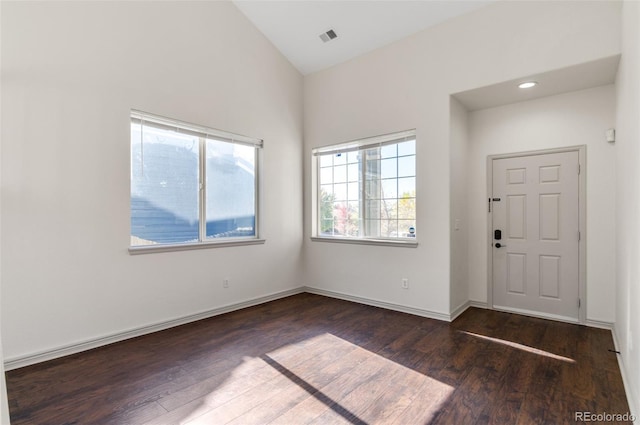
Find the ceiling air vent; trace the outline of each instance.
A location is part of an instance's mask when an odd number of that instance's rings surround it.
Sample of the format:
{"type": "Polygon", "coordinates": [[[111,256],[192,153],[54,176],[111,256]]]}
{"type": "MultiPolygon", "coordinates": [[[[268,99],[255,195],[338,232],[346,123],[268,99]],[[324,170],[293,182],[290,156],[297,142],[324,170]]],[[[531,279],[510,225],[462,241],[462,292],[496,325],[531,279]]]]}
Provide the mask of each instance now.
{"type": "Polygon", "coordinates": [[[331,29],[326,32],[319,35],[320,39],[325,43],[334,39],[337,38],[337,35],[333,29],[331,29]]]}

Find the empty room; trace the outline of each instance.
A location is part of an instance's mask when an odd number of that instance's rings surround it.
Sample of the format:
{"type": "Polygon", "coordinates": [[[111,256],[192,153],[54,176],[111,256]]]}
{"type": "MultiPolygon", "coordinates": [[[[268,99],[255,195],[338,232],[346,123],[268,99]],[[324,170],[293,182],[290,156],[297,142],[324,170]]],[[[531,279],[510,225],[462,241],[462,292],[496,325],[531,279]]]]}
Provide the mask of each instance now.
{"type": "Polygon", "coordinates": [[[640,1],[392,0],[0,1],[0,425],[347,424],[524,424],[639,423],[640,403],[640,1]]]}

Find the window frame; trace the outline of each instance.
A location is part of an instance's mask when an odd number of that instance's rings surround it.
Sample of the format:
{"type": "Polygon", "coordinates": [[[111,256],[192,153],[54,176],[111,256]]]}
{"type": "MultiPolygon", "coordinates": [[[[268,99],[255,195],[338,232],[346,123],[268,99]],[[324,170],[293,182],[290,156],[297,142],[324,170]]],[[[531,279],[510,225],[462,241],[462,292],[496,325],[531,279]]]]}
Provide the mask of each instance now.
{"type": "MultiPolygon", "coordinates": [[[[132,109],[130,113],[130,127],[134,124],[146,125],[158,129],[198,137],[198,241],[188,242],[160,243],[145,245],[131,245],[131,226],[129,230],[129,246],[128,250],[130,254],[143,254],[157,252],[165,252],[248,245],[265,244],[265,239],[261,237],[260,214],[261,199],[260,194],[261,179],[260,175],[262,156],[263,140],[215,129],[132,109]],[[206,181],[207,174],[206,155],[207,140],[219,141],[254,147],[254,235],[246,236],[215,238],[207,238],[206,231],[207,186],[206,181]]],[[[133,159],[131,155],[131,148],[133,141],[130,135],[130,171],[133,165],[133,159]]],[[[131,193],[133,177],[130,172],[129,196],[131,200],[131,193]]],[[[132,211],[130,202],[129,207],[130,224],[132,211]]]]}
{"type": "MultiPolygon", "coordinates": [[[[320,157],[324,155],[342,154],[355,151],[361,152],[362,156],[367,149],[391,145],[397,145],[405,141],[416,140],[416,150],[414,155],[416,159],[414,179],[416,179],[415,213],[416,228],[418,217],[418,204],[417,200],[418,172],[417,160],[418,146],[415,128],[408,130],[355,140],[343,143],[313,148],[311,154],[312,200],[311,240],[317,242],[330,242],[339,243],[407,247],[418,247],[418,238],[400,237],[345,236],[334,236],[322,235],[320,222],[322,202],[319,198],[321,191],[321,174],[320,157]]],[[[363,166],[361,184],[359,184],[359,196],[364,200],[364,190],[366,170],[363,166]]],[[[360,212],[358,217],[362,219],[364,213],[360,212]]],[[[396,153],[395,159],[400,158],[396,153]]]]}

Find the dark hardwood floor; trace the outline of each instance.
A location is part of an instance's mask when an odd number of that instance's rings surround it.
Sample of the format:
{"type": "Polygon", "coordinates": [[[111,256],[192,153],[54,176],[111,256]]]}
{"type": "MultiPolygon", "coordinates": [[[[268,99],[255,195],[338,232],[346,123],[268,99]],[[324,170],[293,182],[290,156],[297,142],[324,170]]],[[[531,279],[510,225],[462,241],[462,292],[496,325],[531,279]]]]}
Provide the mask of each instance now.
{"type": "Polygon", "coordinates": [[[451,324],[310,294],[303,294],[6,373],[12,424],[163,424],[400,424],[554,424],[575,423],[574,411],[625,413],[628,407],[610,332],[604,330],[472,308],[451,324]]]}

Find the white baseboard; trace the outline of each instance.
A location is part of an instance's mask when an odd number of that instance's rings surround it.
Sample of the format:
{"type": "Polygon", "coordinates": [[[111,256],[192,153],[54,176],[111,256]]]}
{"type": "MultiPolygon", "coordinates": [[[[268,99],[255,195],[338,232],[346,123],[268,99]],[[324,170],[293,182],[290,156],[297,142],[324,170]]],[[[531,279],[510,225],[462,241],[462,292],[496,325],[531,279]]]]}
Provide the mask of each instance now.
{"type": "MultiPolygon", "coordinates": [[[[347,294],[310,287],[299,287],[236,303],[182,317],[177,318],[104,336],[90,339],[77,343],[65,345],[34,353],[5,359],[4,366],[6,371],[12,370],[77,353],[159,331],[249,307],[297,294],[306,292],[383,308],[429,318],[445,321],[452,321],[457,315],[431,311],[347,294]]],[[[464,304],[458,314],[462,313],[467,308],[474,305],[474,302],[464,304]]]]}
{"type": "Polygon", "coordinates": [[[475,301],[471,300],[468,300],[462,304],[451,312],[450,317],[450,321],[454,320],[467,310],[468,308],[473,307],[484,309],[487,309],[488,307],[486,302],[475,301]]]}
{"type": "Polygon", "coordinates": [[[611,322],[592,319],[587,319],[585,325],[591,327],[604,329],[609,330],[613,330],[614,328],[614,323],[611,322]]]}
{"type": "Polygon", "coordinates": [[[43,351],[21,356],[5,359],[4,366],[6,371],[15,369],[73,354],[132,338],[144,335],[200,320],[264,303],[304,292],[304,288],[300,287],[270,294],[186,316],[173,319],[112,334],[88,340],[78,343],[66,345],[43,351]]]}
{"type": "Polygon", "coordinates": [[[559,315],[544,313],[505,306],[498,306],[494,305],[493,309],[497,311],[502,311],[502,312],[518,314],[526,316],[558,321],[575,324],[580,324],[579,320],[574,318],[559,315]]]}
{"type": "Polygon", "coordinates": [[[469,307],[474,307],[484,309],[489,309],[487,302],[478,301],[472,300],[470,300],[469,303],[469,307]]]}
{"type": "MultiPolygon", "coordinates": [[[[640,411],[637,402],[638,398],[630,384],[630,379],[627,374],[622,354],[616,354],[620,371],[622,378],[627,400],[631,414],[636,418],[634,422],[636,424],[640,424],[640,411]]],[[[615,326],[611,329],[615,350],[621,353],[621,347],[620,347],[615,326]]]]}
{"type": "MultiPolygon", "coordinates": [[[[75,343],[21,356],[5,359],[4,366],[6,371],[23,367],[69,355],[140,336],[182,325],[222,314],[272,301],[305,292],[387,309],[433,319],[450,322],[454,320],[470,307],[489,308],[486,302],[470,300],[460,305],[449,314],[382,301],[339,292],[306,286],[303,286],[247,300],[186,316],[165,321],[75,343]]],[[[588,320],[586,325],[611,330],[617,345],[613,323],[595,320],[588,320]]],[[[624,381],[625,377],[622,361],[620,365],[624,381]]],[[[629,395],[629,389],[625,379],[625,389],[629,395]]]]}
{"type": "Polygon", "coordinates": [[[451,321],[451,315],[449,314],[422,309],[368,298],[332,291],[307,286],[304,288],[306,292],[329,297],[358,303],[387,309],[415,315],[423,317],[445,321],[451,321]]]}
{"type": "MultiPolygon", "coordinates": [[[[457,308],[451,313],[452,321],[467,310],[468,308],[473,307],[485,309],[489,308],[488,303],[479,301],[469,300],[457,308]]],[[[591,327],[612,330],[614,329],[614,323],[606,321],[591,319],[587,319],[585,325],[591,327]]],[[[554,317],[541,315],[533,317],[537,317],[554,320],[558,320],[570,323],[577,323],[571,320],[565,320],[561,317],[554,317]]],[[[497,311],[505,311],[519,314],[532,315],[528,312],[520,311],[514,311],[498,308],[497,311]]]]}
{"type": "Polygon", "coordinates": [[[450,321],[453,321],[470,307],[470,302],[466,301],[452,311],[450,315],[450,321]]]}

